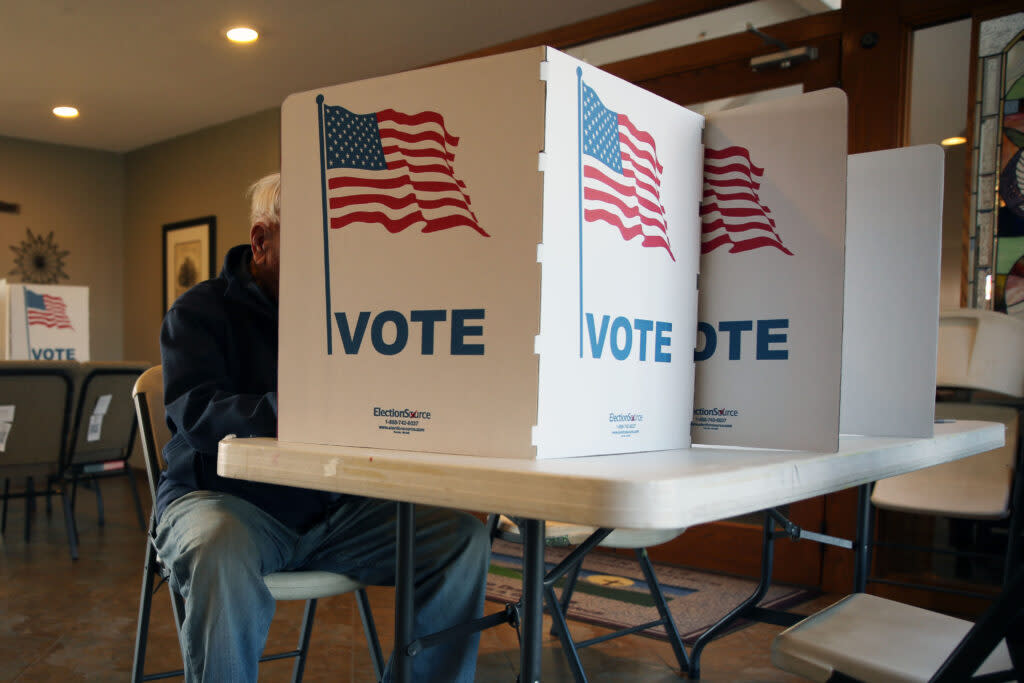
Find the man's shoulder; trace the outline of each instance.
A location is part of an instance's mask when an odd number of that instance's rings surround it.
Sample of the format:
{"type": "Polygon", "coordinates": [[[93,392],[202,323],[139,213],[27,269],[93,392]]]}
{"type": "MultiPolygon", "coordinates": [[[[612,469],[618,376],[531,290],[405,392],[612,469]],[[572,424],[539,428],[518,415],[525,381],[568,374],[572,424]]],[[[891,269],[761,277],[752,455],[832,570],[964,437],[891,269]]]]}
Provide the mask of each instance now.
{"type": "Polygon", "coordinates": [[[224,278],[218,277],[197,284],[185,291],[171,306],[172,311],[221,309],[224,305],[224,299],[228,284],[224,278]]]}

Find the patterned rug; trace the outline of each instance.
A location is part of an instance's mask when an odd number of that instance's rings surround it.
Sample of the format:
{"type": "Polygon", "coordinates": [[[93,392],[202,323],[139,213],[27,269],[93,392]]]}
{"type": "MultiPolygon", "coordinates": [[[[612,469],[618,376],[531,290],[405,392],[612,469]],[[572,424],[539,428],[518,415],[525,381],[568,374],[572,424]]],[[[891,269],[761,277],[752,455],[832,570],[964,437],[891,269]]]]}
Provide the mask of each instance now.
{"type": "MultiPolygon", "coordinates": [[[[591,552],[584,561],[568,612],[569,618],[617,629],[656,620],[658,616],[639,565],[634,557],[619,556],[604,552],[591,552]]],[[[692,644],[700,634],[750,595],[756,586],[756,581],[655,563],[654,570],[676,622],[678,631],[685,642],[692,644]]],[[[492,558],[486,598],[500,603],[515,602],[521,593],[521,545],[496,539],[492,546],[492,558]]],[[[816,591],[785,585],[772,585],[760,606],[784,609],[816,597],[816,591]]],[[[552,568],[572,549],[547,547],[545,557],[548,570],[552,568]]],[[[660,626],[640,633],[650,637],[665,639],[664,628],[660,626]]],[[[733,630],[750,623],[740,620],[733,630]]],[[[560,583],[555,592],[560,595],[560,583]]]]}

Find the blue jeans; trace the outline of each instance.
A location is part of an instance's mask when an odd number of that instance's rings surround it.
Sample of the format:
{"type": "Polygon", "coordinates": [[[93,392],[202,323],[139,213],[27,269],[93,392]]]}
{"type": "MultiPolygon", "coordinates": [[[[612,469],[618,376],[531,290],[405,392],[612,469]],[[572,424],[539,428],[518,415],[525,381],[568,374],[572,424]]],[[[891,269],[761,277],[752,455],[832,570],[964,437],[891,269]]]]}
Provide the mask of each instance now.
{"type": "MultiPolygon", "coordinates": [[[[181,641],[187,681],[257,681],[258,660],[264,647],[276,604],[261,577],[282,570],[313,569],[340,573],[368,585],[393,585],[395,581],[395,502],[353,497],[305,533],[296,532],[252,504],[229,494],[197,490],[170,503],[158,524],[156,541],[159,558],[170,571],[169,583],[184,599],[186,609],[181,641]]],[[[469,514],[417,505],[414,568],[415,635],[419,637],[481,616],[489,559],[489,541],[482,524],[469,514]]],[[[479,635],[454,639],[424,650],[413,659],[413,679],[426,682],[447,681],[473,682],[479,639],[479,635]]]]}

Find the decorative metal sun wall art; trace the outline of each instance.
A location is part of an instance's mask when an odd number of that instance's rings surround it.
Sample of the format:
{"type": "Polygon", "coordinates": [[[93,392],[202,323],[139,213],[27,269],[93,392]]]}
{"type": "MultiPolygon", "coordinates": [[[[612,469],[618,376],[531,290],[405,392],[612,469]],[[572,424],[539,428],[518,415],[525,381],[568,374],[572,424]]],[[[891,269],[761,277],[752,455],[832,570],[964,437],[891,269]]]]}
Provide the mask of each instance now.
{"type": "Polygon", "coordinates": [[[20,276],[22,281],[26,283],[45,284],[56,284],[61,278],[70,279],[64,270],[65,264],[65,258],[71,252],[61,249],[54,239],[54,234],[52,230],[45,238],[41,235],[34,235],[30,229],[26,228],[27,236],[19,245],[9,247],[15,253],[14,268],[8,274],[20,276]]]}

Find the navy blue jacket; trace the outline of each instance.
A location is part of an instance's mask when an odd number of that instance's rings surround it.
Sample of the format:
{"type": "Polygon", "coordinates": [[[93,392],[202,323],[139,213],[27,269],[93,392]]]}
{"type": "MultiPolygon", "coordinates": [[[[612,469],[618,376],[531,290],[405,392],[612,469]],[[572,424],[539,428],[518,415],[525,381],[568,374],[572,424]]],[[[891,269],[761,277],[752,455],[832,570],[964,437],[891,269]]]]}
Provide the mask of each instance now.
{"type": "Polygon", "coordinates": [[[253,252],[248,245],[237,245],[227,253],[221,275],[192,287],[175,302],[164,318],[161,334],[161,356],[163,368],[166,416],[172,437],[163,450],[167,468],[161,477],[157,497],[158,517],[170,502],[196,489],[227,492],[252,502],[295,530],[303,531],[322,518],[339,496],[303,489],[223,478],[216,473],[217,442],[231,433],[239,437],[276,437],[277,425],[278,308],[253,280],[249,270],[253,252]]]}

